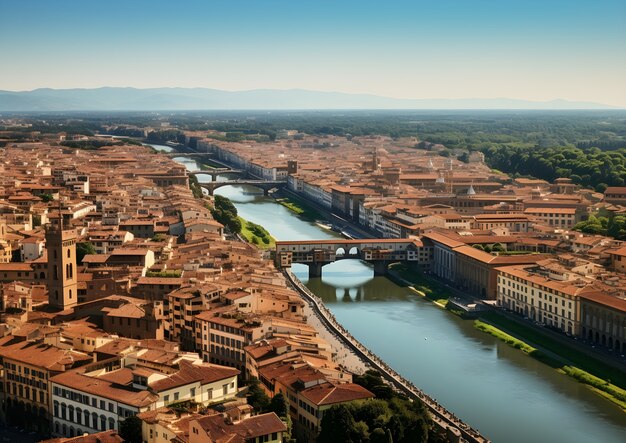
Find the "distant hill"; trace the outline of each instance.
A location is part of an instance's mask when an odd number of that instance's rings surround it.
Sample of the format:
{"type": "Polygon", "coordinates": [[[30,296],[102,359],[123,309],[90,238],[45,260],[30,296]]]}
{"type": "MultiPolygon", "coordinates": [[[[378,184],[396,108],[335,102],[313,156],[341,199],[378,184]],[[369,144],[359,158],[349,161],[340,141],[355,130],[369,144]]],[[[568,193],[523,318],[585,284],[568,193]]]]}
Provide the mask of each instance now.
{"type": "Polygon", "coordinates": [[[244,91],[227,91],[203,88],[157,88],[147,89],[108,87],[90,89],[51,89],[45,88],[28,91],[0,91],[0,112],[67,111],[99,111],[214,110],[233,110],[322,109],[536,109],[540,110],[557,109],[617,109],[614,107],[598,103],[557,100],[539,102],[504,98],[488,99],[399,99],[366,94],[354,94],[293,89],[289,90],[276,90],[264,89],[244,91]]]}

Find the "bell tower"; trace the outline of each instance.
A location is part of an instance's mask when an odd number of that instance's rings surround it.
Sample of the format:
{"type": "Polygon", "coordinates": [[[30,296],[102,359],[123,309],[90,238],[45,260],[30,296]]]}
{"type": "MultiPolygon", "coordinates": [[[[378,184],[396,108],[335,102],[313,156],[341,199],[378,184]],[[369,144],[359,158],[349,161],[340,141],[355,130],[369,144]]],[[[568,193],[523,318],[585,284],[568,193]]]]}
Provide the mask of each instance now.
{"type": "Polygon", "coordinates": [[[48,271],[47,282],[49,306],[62,310],[75,306],[78,298],[77,288],[76,261],[76,246],[77,238],[76,231],[71,229],[64,230],[61,208],[59,206],[59,215],[58,219],[52,219],[50,223],[46,225],[46,244],[48,271]]]}

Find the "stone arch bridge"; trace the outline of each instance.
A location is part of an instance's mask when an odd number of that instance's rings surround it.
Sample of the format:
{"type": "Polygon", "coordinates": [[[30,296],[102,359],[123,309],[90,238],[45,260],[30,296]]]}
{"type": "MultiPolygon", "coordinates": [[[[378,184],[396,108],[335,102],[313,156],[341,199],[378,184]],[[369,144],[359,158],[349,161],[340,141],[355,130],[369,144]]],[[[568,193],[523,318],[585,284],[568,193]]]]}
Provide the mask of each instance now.
{"type": "Polygon", "coordinates": [[[400,262],[410,262],[420,264],[428,259],[428,252],[424,248],[423,243],[418,238],[407,238],[403,239],[348,239],[293,241],[276,241],[276,265],[280,268],[290,267],[294,262],[308,265],[310,278],[322,276],[322,266],[343,259],[360,259],[374,264],[374,275],[383,275],[387,274],[389,264],[400,262]]]}
{"type": "Polygon", "coordinates": [[[258,188],[264,191],[264,195],[268,195],[270,190],[277,188],[281,188],[285,187],[287,183],[284,181],[273,181],[249,179],[238,179],[234,180],[230,180],[218,182],[202,183],[199,184],[200,186],[208,191],[209,195],[213,195],[215,190],[216,189],[224,186],[235,185],[250,185],[258,188]]]}
{"type": "Polygon", "coordinates": [[[192,171],[188,172],[188,175],[195,175],[193,176],[202,175],[210,175],[215,182],[217,176],[224,174],[245,174],[245,171],[236,169],[226,168],[211,168],[211,169],[192,171]]]}

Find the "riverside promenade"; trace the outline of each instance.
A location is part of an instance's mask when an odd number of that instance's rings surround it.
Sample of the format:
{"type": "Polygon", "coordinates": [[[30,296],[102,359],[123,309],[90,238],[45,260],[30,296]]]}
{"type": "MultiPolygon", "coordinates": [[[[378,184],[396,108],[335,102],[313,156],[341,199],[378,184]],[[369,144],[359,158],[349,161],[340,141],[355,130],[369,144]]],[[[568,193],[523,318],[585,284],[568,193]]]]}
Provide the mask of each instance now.
{"type": "Polygon", "coordinates": [[[370,366],[380,372],[383,377],[397,389],[412,398],[421,400],[428,408],[434,424],[444,430],[451,436],[459,433],[463,440],[472,443],[489,443],[490,441],[439,404],[433,399],[400,375],[377,356],[363,345],[355,338],[338,322],[319,297],[314,294],[294,276],[289,268],[283,270],[284,275],[291,284],[310,305],[324,326],[359,357],[370,366]]]}

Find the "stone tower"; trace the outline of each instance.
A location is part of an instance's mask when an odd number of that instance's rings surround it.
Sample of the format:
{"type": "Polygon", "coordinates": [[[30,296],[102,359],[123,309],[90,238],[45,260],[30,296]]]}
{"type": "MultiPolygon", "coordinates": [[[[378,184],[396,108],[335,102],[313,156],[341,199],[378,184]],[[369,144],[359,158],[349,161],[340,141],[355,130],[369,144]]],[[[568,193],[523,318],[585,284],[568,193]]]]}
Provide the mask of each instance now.
{"type": "Polygon", "coordinates": [[[62,310],[75,306],[78,298],[77,288],[76,249],[77,236],[75,230],[64,230],[61,212],[59,210],[59,218],[46,225],[46,243],[48,272],[47,281],[49,306],[62,310]]]}

